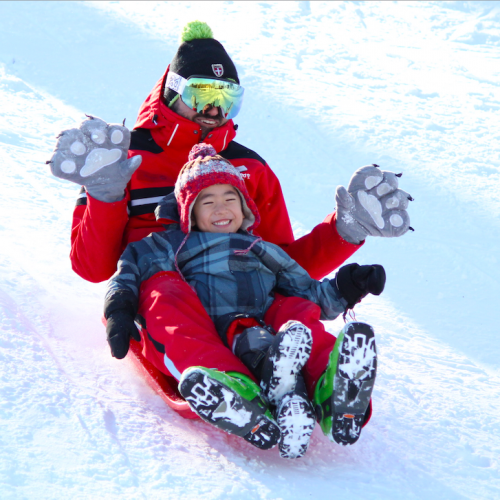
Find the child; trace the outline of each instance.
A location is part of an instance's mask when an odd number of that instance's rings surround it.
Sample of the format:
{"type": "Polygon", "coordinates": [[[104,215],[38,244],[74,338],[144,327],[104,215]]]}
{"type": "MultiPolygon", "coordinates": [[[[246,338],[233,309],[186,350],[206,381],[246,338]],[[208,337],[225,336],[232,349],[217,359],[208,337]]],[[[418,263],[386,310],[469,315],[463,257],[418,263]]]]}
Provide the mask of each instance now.
{"type": "Polygon", "coordinates": [[[259,448],[267,449],[278,443],[281,455],[288,458],[301,457],[305,452],[317,417],[329,438],[343,444],[352,444],[357,440],[368,413],[376,368],[376,354],[372,328],[362,323],[350,323],[344,328],[321,371],[323,375],[314,386],[314,410],[301,371],[308,361],[314,336],[310,328],[297,321],[286,321],[274,336],[267,317],[276,293],[309,300],[321,306],[322,319],[334,319],[370,293],[380,295],[386,282],[382,266],[360,266],[353,264],[341,268],[334,280],[315,281],[278,246],[263,241],[250,232],[259,224],[259,214],[239,172],[209,145],[201,144],[194,147],[176,182],[174,193],[164,198],[157,209],[157,218],[180,222],[180,226],[168,223],[166,231],[152,234],[140,241],[129,245],[119,261],[117,271],[108,284],[105,308],[108,338],[113,355],[119,358],[126,356],[130,336],[141,339],[133,321],[137,313],[141,284],[158,273],[176,270],[194,289],[225,343],[242,361],[261,385],[262,391],[246,373],[221,372],[209,367],[194,366],[184,370],[179,382],[179,390],[195,412],[203,419],[224,430],[239,435],[259,448]]]}

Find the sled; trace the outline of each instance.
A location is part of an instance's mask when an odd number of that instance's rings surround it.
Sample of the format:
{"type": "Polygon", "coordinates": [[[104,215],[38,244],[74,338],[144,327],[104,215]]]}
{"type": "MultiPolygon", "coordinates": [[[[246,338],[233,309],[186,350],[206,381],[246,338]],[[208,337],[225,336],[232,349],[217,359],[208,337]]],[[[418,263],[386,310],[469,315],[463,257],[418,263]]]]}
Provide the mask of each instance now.
{"type": "MultiPolygon", "coordinates": [[[[163,400],[166,404],[184,418],[191,419],[199,419],[198,415],[194,413],[178,391],[178,383],[176,379],[163,373],[159,370],[142,355],[142,351],[141,342],[136,341],[132,338],[130,338],[129,350],[127,356],[132,362],[135,368],[147,383],[163,400]]],[[[104,326],[106,326],[106,320],[103,316],[101,319],[104,326]]],[[[142,326],[137,324],[139,328],[142,326]]]]}
{"type": "Polygon", "coordinates": [[[192,411],[187,403],[180,394],[177,388],[178,382],[174,377],[168,376],[161,372],[142,355],[141,343],[130,338],[130,347],[128,355],[136,369],[146,381],[151,388],[159,395],[168,406],[185,418],[192,419],[200,418],[192,411]]]}
{"type": "Polygon", "coordinates": [[[199,418],[190,408],[188,404],[181,396],[177,388],[178,382],[174,377],[168,376],[161,372],[142,355],[142,350],[141,343],[130,338],[130,348],[127,356],[132,362],[135,368],[146,381],[151,388],[160,396],[167,405],[183,417],[189,419],[197,419],[199,418]]]}

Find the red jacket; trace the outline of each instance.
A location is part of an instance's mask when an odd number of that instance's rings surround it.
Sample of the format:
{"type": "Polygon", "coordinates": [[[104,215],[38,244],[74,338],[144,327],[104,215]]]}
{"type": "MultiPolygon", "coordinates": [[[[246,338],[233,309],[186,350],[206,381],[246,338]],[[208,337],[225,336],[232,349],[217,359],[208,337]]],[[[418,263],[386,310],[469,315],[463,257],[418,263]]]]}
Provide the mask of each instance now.
{"type": "MultiPolygon", "coordinates": [[[[108,280],[116,270],[117,261],[128,243],[142,239],[150,233],[163,230],[163,226],[156,221],[154,210],[159,199],[172,191],[179,171],[187,160],[189,151],[201,139],[201,128],[195,123],[176,114],[166,106],[161,97],[168,68],[141,107],[132,135],[129,156],[142,155],[143,161],[128,185],[124,200],[113,203],[105,203],[94,199],[82,190],[73,214],[73,218],[70,255],[74,271],[83,278],[92,282],[108,280]]],[[[279,181],[271,169],[259,155],[234,141],[236,127],[231,119],[225,125],[210,132],[203,142],[211,144],[219,154],[227,159],[243,173],[250,196],[255,200],[262,220],[255,233],[267,241],[277,244],[310,273],[311,277],[319,279],[334,270],[360,247],[344,241],[336,231],[335,214],[331,214],[308,234],[295,241],[279,181]]]]}

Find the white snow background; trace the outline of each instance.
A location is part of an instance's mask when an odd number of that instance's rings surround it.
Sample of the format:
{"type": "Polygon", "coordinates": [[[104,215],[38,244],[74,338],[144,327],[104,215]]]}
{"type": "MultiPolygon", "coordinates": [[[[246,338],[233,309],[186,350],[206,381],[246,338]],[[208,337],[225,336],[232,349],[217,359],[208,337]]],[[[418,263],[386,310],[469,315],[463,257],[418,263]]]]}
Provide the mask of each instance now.
{"type": "MultiPolygon", "coordinates": [[[[500,499],[500,157],[499,153],[500,67],[500,2],[211,2],[0,2],[0,499],[363,499],[500,499]],[[234,59],[247,92],[236,139],[264,157],[280,178],[297,236],[305,233],[334,209],[335,186],[346,185],[355,169],[372,162],[403,174],[400,185],[415,198],[409,209],[415,232],[394,240],[369,239],[350,261],[384,264],[388,275],[387,289],[380,298],[369,298],[356,308],[357,319],[374,325],[380,354],[373,417],[355,446],[344,448],[330,443],[316,427],[307,456],[294,462],[281,459],[276,449],[263,452],[200,421],[187,421],[171,411],[135,372],[130,362],[111,359],[101,323],[104,284],[89,284],[72,272],[69,257],[71,215],[79,187],[52,177],[47,166],[58,131],[81,123],[86,113],[133,127],[139,106],[172,59],[183,25],[195,19],[206,21],[234,59]]],[[[339,319],[327,325],[334,334],[341,326],[339,319]]]]}

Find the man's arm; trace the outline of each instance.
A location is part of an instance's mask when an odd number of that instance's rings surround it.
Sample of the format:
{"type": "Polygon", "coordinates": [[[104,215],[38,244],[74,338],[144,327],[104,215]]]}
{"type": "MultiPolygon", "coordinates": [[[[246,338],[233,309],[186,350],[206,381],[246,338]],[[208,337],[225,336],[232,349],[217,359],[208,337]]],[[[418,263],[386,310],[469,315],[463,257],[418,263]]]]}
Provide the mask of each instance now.
{"type": "Polygon", "coordinates": [[[127,185],[142,160],[140,154],[129,158],[130,132],[126,127],[116,124],[108,124],[98,118],[89,116],[78,128],[68,129],[59,134],[54,152],[48,163],[53,175],[85,187],[81,192],[73,216],[71,245],[71,260],[73,269],[82,277],[92,282],[98,282],[109,278],[116,269],[116,263],[123,249],[122,243],[124,228],[128,221],[127,208],[127,185]]]}
{"type": "Polygon", "coordinates": [[[346,241],[337,233],[335,213],[329,215],[308,234],[295,241],[288,213],[279,181],[274,173],[266,164],[265,168],[260,169],[259,176],[255,191],[254,198],[261,214],[262,221],[257,231],[263,239],[276,244],[285,250],[291,258],[307,271],[312,278],[319,280],[336,269],[361,247],[363,243],[356,245],[346,241]]]}
{"type": "Polygon", "coordinates": [[[407,210],[409,201],[414,200],[410,195],[398,188],[398,180],[401,174],[381,170],[376,164],[357,169],[351,179],[347,190],[340,185],[335,193],[336,211],[329,215],[308,234],[295,241],[284,199],[278,179],[266,163],[254,153],[250,151],[260,161],[253,164],[251,183],[247,183],[250,194],[256,202],[261,214],[262,222],[257,231],[264,239],[280,246],[315,279],[320,279],[337,268],[363,245],[366,237],[400,237],[410,230],[410,220],[407,210]]]}
{"type": "Polygon", "coordinates": [[[109,279],[116,270],[118,260],[123,250],[123,235],[128,221],[127,206],[127,195],[123,200],[112,203],[101,202],[88,195],[83,190],[73,213],[70,257],[73,270],[82,278],[95,283],[109,279]]]}

